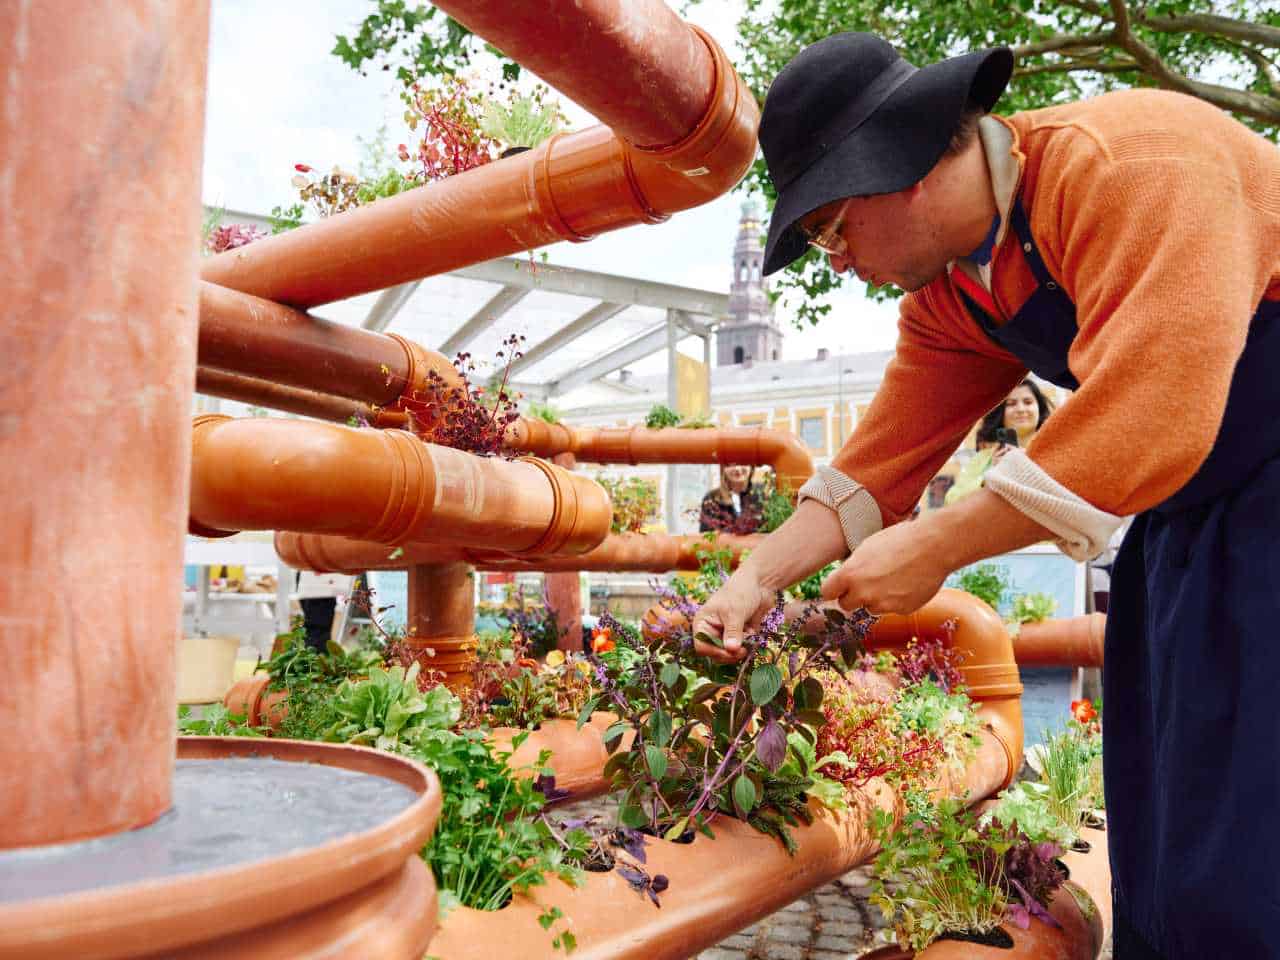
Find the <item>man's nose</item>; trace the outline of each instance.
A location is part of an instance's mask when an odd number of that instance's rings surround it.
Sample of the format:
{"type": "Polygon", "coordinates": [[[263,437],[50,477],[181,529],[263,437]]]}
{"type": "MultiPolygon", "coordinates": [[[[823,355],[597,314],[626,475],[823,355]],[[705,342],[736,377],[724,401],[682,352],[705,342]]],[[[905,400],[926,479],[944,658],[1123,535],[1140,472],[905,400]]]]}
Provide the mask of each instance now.
{"type": "Polygon", "coordinates": [[[842,273],[847,271],[852,265],[852,261],[848,256],[844,255],[829,254],[828,257],[832,269],[837,273],[842,273]]]}

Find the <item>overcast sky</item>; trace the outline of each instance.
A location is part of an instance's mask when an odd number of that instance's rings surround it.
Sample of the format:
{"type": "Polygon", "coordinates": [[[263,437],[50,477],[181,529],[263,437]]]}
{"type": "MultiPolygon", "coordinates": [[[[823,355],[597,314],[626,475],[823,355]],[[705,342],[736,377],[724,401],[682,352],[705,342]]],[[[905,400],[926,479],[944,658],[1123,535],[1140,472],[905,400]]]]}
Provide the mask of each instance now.
{"type": "MultiPolygon", "coordinates": [[[[209,69],[203,196],[207,204],[262,214],[296,199],[290,185],[293,163],[304,162],[325,170],[335,164],[354,170],[361,154],[358,138],[370,139],[385,121],[392,144],[410,139],[393,75],[376,71],[362,78],[330,53],[336,34],[349,32],[374,6],[367,0],[213,0],[212,38],[209,69]]],[[[698,209],[678,214],[665,224],[632,228],[607,234],[585,244],[559,244],[547,249],[549,262],[725,292],[731,279],[731,252],[743,194],[732,193],[698,209]]],[[[860,292],[837,294],[832,314],[816,328],[798,333],[783,314],[784,359],[809,357],[821,346],[844,352],[890,349],[894,343],[896,308],[867,301],[860,292]]],[[[731,0],[706,0],[688,10],[687,18],[705,28],[732,52],[738,41],[735,26],[740,4],[731,0]]],[[[573,129],[588,125],[594,120],[574,104],[563,103],[573,129]]]]}

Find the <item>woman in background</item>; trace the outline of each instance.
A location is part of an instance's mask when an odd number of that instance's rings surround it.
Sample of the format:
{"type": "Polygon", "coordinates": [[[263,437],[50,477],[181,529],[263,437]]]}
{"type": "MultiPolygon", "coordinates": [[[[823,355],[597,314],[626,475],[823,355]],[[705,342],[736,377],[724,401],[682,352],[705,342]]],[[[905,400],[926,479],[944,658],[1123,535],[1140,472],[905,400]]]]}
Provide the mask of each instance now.
{"type": "Polygon", "coordinates": [[[958,474],[955,483],[945,496],[944,504],[951,504],[978,489],[987,470],[1012,446],[1026,447],[1054,409],[1054,405],[1033,380],[1026,378],[1010,392],[1005,401],[987,413],[978,426],[976,437],[976,453],[958,474]]]}

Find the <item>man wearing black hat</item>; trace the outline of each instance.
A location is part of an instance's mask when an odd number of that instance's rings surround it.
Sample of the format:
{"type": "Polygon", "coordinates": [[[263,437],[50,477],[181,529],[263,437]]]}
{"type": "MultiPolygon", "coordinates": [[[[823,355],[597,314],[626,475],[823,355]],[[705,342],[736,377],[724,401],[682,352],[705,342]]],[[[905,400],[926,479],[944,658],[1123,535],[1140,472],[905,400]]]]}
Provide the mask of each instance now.
{"type": "Polygon", "coordinates": [[[958,567],[1048,538],[1077,560],[1096,556],[1125,515],[1137,514],[1115,564],[1106,643],[1104,756],[1114,893],[1116,958],[1280,957],[1280,834],[1273,811],[1280,792],[1280,726],[1275,711],[1280,594],[1268,574],[1280,569],[1280,276],[1280,151],[1212,106],[1180,94],[1136,89],[1007,117],[988,116],[1013,70],[1010,51],[998,48],[915,69],[878,37],[852,33],[833,36],[801,52],[774,80],[764,108],[759,136],[778,195],[764,256],[768,274],[817,247],[838,270],[905,289],[897,350],[876,398],[841,451],[803,487],[794,517],[760,546],[698,614],[693,630],[721,637],[725,647],[697,644],[709,657],[741,659],[743,634],[781,589],[841,556],[849,559],[824,583],[824,597],[883,613],[916,610],[958,567]],[[909,524],[900,524],[975,421],[1029,371],[1074,393],[1025,450],[1013,451],[987,473],[982,491],[909,524]]]}

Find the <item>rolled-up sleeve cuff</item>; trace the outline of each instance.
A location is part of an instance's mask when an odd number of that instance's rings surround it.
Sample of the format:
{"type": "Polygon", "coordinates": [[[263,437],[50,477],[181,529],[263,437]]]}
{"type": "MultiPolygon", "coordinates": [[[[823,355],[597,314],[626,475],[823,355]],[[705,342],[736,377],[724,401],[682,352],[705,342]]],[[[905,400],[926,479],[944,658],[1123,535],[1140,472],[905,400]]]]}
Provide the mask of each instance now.
{"type": "Polygon", "coordinates": [[[1052,478],[1020,448],[1008,451],[985,475],[983,485],[1056,535],[1056,542],[1062,552],[1079,561],[1092,559],[1103,551],[1123,518],[1098,509],[1052,478]]]}
{"type": "Polygon", "coordinates": [[[878,504],[870,493],[859,483],[833,467],[820,466],[798,492],[799,501],[815,500],[835,512],[839,520],[848,549],[851,553],[864,539],[882,528],[882,515],[878,504]]]}

